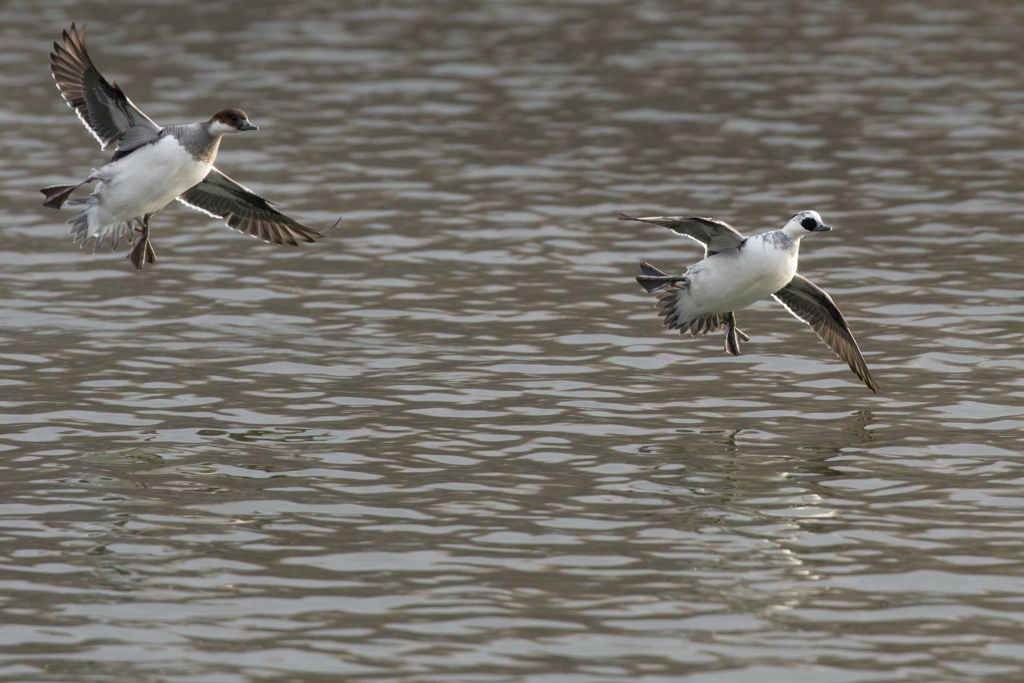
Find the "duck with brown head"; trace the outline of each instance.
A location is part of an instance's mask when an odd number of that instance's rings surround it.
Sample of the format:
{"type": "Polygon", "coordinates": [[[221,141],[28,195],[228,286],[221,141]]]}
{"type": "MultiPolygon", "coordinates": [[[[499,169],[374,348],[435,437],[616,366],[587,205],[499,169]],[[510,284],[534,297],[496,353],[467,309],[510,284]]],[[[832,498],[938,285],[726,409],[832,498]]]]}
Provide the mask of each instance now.
{"type": "Polygon", "coordinates": [[[149,223],[151,216],[175,199],[193,208],[224,220],[232,228],[275,244],[311,242],[323,235],[278,212],[263,198],[227,177],[213,166],[223,135],[259,130],[240,108],[223,109],[206,121],[161,128],[133,104],[115,83],[106,81],[93,64],[85,48],[84,33],[73,24],[51,54],[51,69],[59,91],[104,149],[116,144],[112,162],[93,172],[80,184],[43,187],[44,205],[57,210],[64,205],[82,207],[69,221],[75,240],[83,246],[93,239],[95,254],[108,239],[115,250],[121,237],[134,245],[128,257],[139,271],[145,263],[155,263],[155,255],[149,240],[149,223]],[[73,191],[84,184],[99,181],[92,195],[71,198],[73,191]]]}
{"type": "Polygon", "coordinates": [[[222,110],[213,116],[207,123],[210,130],[221,134],[254,130],[258,130],[258,127],[249,122],[247,114],[239,108],[231,108],[222,110]]]}

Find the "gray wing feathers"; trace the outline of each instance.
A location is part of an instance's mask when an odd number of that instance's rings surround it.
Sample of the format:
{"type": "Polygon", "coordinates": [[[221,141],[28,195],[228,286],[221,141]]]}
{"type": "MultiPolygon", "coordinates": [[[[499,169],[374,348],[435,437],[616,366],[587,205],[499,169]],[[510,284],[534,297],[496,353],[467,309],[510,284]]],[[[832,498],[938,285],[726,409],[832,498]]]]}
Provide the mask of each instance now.
{"type": "Polygon", "coordinates": [[[70,29],[63,32],[63,45],[54,42],[54,50],[51,54],[51,72],[62,95],[105,150],[112,143],[118,142],[118,157],[122,155],[145,144],[157,136],[162,129],[138,109],[115,84],[107,82],[94,66],[86,50],[84,38],[84,25],[80,33],[73,23],[70,29]]]}
{"type": "Polygon", "coordinates": [[[745,237],[734,228],[725,222],[710,218],[692,216],[686,217],[650,217],[638,218],[620,214],[620,220],[633,220],[647,223],[667,228],[678,234],[691,238],[705,246],[705,257],[737,248],[745,241],[745,237]]]}
{"type": "Polygon", "coordinates": [[[276,210],[263,198],[213,168],[204,180],[178,197],[179,201],[193,208],[223,219],[231,228],[271,243],[296,245],[297,241],[312,242],[323,236],[322,232],[304,226],[276,210]]]}
{"type": "Polygon", "coordinates": [[[828,294],[798,273],[784,288],[773,294],[774,298],[796,317],[811,326],[822,341],[841,359],[846,362],[857,377],[874,393],[882,391],[871,375],[863,356],[847,322],[828,294]]]}

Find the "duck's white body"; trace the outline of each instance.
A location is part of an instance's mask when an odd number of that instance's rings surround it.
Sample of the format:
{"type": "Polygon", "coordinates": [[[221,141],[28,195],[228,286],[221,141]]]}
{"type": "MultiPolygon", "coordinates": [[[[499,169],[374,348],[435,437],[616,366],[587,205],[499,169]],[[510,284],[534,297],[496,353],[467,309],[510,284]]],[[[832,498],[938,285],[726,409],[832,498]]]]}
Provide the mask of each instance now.
{"type": "Polygon", "coordinates": [[[121,224],[137,218],[154,214],[207,176],[213,167],[212,161],[195,158],[173,135],[164,135],[157,140],[91,173],[90,178],[99,182],[91,195],[68,203],[72,206],[86,204],[84,211],[87,222],[87,239],[95,239],[101,244],[101,238],[121,224]]]}
{"type": "Polygon", "coordinates": [[[676,297],[675,304],[676,310],[687,318],[708,314],[733,312],[741,310],[760,300],[767,298],[787,285],[797,272],[800,239],[808,232],[800,227],[800,233],[790,235],[783,229],[761,234],[747,239],[734,250],[714,254],[689,267],[685,275],[689,286],[676,297]]]}

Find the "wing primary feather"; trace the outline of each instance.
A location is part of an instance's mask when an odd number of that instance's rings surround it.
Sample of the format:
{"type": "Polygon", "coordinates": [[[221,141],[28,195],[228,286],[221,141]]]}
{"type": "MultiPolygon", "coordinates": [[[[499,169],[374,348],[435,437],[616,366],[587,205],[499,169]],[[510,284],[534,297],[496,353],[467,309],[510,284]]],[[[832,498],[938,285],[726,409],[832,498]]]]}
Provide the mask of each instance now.
{"type": "Polygon", "coordinates": [[[740,248],[745,240],[744,236],[726,222],[715,219],[695,216],[632,217],[619,213],[620,220],[632,220],[667,228],[675,233],[692,239],[705,247],[705,258],[722,252],[740,248]]]}
{"type": "Polygon", "coordinates": [[[846,363],[858,378],[874,393],[880,392],[881,388],[872,376],[849,326],[829,295],[798,273],[787,286],[772,295],[790,314],[810,326],[821,340],[842,360],[846,363]],[[802,310],[796,302],[804,302],[814,309],[802,310]],[[787,301],[787,297],[792,297],[793,301],[787,301]]]}
{"type": "Polygon", "coordinates": [[[159,134],[161,128],[138,109],[114,83],[108,82],[96,68],[89,57],[85,42],[85,23],[79,31],[74,23],[62,32],[63,45],[54,41],[50,58],[52,75],[62,96],[104,150],[116,142],[121,156],[141,146],[159,134]]]}
{"type": "MultiPolygon", "coordinates": [[[[298,245],[298,241],[313,242],[323,236],[323,232],[304,226],[272,207],[270,203],[251,190],[234,181],[214,168],[204,180],[181,195],[177,199],[189,207],[223,219],[229,227],[272,244],[298,245]]],[[[340,219],[328,229],[336,228],[341,223],[340,219]]]]}

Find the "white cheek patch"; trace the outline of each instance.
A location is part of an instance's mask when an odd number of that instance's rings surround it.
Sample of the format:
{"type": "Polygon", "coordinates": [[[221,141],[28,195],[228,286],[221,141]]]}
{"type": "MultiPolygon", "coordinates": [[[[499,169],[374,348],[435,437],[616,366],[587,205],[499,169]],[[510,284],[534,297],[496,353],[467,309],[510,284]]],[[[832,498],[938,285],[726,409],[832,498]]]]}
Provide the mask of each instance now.
{"type": "Polygon", "coordinates": [[[225,124],[219,121],[215,121],[209,128],[210,133],[214,135],[220,135],[237,132],[237,128],[225,124]]]}

